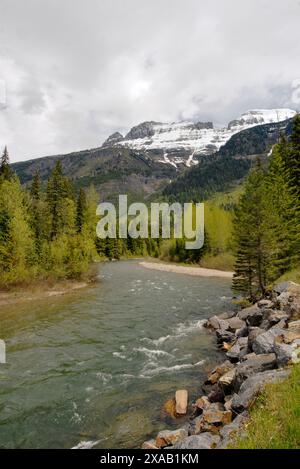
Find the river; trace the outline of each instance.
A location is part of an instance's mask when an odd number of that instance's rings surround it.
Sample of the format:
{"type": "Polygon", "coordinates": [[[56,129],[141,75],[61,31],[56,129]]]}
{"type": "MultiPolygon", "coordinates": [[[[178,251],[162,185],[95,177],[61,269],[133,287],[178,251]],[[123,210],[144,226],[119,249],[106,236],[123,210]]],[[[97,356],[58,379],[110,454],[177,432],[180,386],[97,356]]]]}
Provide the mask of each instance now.
{"type": "Polygon", "coordinates": [[[7,364],[0,364],[0,448],[70,448],[82,442],[93,441],[96,448],[134,448],[161,429],[182,424],[173,421],[162,412],[163,403],[173,396],[177,388],[188,388],[191,398],[198,396],[201,383],[210,364],[220,360],[220,355],[216,350],[214,336],[202,327],[204,318],[230,308],[230,280],[221,278],[205,278],[145,269],[136,260],[107,263],[99,267],[99,282],[88,288],[66,296],[1,308],[0,337],[5,340],[7,348],[7,364]]]}

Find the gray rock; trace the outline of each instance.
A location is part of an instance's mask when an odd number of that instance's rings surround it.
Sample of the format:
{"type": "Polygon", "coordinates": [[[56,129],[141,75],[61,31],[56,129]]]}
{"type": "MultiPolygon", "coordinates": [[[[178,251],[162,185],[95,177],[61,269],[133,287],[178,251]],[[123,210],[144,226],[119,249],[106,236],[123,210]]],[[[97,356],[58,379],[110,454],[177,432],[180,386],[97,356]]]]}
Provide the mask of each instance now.
{"type": "Polygon", "coordinates": [[[241,414],[237,415],[237,417],[229,424],[224,426],[220,431],[221,441],[218,445],[217,449],[225,449],[233,440],[236,435],[240,433],[244,424],[245,424],[249,417],[248,413],[245,411],[241,414]]]}
{"type": "Polygon", "coordinates": [[[252,345],[254,341],[259,335],[264,333],[264,330],[258,327],[251,327],[250,329],[249,327],[248,342],[248,346],[249,350],[252,350],[252,345]]]}
{"type": "Polygon", "coordinates": [[[282,311],[274,310],[270,310],[269,314],[268,315],[268,320],[270,324],[270,326],[273,326],[279,323],[279,322],[283,321],[286,323],[289,317],[288,314],[282,311]]]}
{"type": "Polygon", "coordinates": [[[283,334],[283,330],[278,328],[273,328],[261,334],[260,334],[253,340],[252,345],[252,350],[257,354],[264,354],[273,353],[274,351],[274,345],[275,337],[279,337],[278,336],[283,334]]]}
{"type": "Polygon", "coordinates": [[[236,342],[226,354],[227,357],[233,362],[237,362],[239,361],[239,357],[241,350],[240,345],[237,343],[236,342]]]}
{"type": "Polygon", "coordinates": [[[276,357],[275,353],[266,354],[254,355],[249,357],[249,358],[237,365],[236,369],[235,390],[238,390],[244,381],[251,376],[261,372],[275,368],[277,364],[276,357]]]}
{"type": "Polygon", "coordinates": [[[294,283],[290,281],[286,281],[278,284],[273,287],[273,291],[278,294],[280,294],[287,290],[290,286],[294,285],[294,283]]]}
{"type": "Polygon", "coordinates": [[[216,447],[220,441],[220,437],[217,435],[213,435],[208,432],[206,432],[199,435],[195,435],[185,438],[174,445],[175,450],[176,449],[211,449],[216,447]]]}
{"type": "Polygon", "coordinates": [[[217,342],[220,343],[226,342],[231,343],[235,340],[235,336],[232,332],[220,329],[218,329],[217,331],[216,329],[217,342]]]}
{"type": "Polygon", "coordinates": [[[229,326],[229,331],[234,332],[246,326],[246,325],[245,321],[242,320],[238,317],[235,317],[227,319],[227,322],[229,326]]]}
{"type": "Polygon", "coordinates": [[[285,379],[290,375],[290,370],[272,370],[255,374],[255,375],[248,378],[241,386],[239,394],[234,394],[231,406],[233,411],[237,413],[242,412],[252,406],[256,396],[261,392],[265,384],[270,383],[274,383],[285,379]]]}
{"type": "Polygon", "coordinates": [[[285,366],[292,360],[293,356],[294,348],[290,345],[284,343],[280,343],[275,341],[274,348],[275,353],[277,358],[277,363],[278,367],[283,367],[285,366]]]}
{"type": "Polygon", "coordinates": [[[261,310],[260,309],[256,304],[249,307],[245,308],[238,312],[238,316],[240,319],[245,321],[251,316],[261,310]]]}
{"type": "Polygon", "coordinates": [[[264,309],[271,308],[275,305],[274,304],[271,300],[265,299],[263,299],[257,302],[258,306],[264,308],[264,309]]]}

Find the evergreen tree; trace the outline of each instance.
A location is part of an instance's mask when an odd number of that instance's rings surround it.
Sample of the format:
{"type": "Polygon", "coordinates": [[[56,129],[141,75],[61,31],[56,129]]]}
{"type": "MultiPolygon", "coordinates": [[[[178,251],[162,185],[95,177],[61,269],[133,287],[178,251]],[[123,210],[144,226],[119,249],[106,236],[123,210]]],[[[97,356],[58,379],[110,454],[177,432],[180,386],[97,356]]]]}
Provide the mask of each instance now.
{"type": "Polygon", "coordinates": [[[33,200],[40,200],[41,183],[39,171],[36,171],[35,175],[34,175],[32,183],[30,189],[30,194],[33,200]]]}
{"type": "Polygon", "coordinates": [[[245,191],[240,200],[235,211],[234,228],[234,232],[236,255],[235,272],[233,280],[233,290],[237,292],[241,292],[253,299],[258,294],[264,294],[267,280],[266,276],[269,253],[269,248],[267,232],[267,217],[268,209],[266,206],[266,196],[265,173],[259,161],[254,170],[252,170],[246,182],[245,191]]]}
{"type": "Polygon", "coordinates": [[[10,180],[13,174],[9,162],[9,156],[8,151],[6,145],[5,147],[1,158],[0,167],[0,179],[5,180],[10,180]]]}

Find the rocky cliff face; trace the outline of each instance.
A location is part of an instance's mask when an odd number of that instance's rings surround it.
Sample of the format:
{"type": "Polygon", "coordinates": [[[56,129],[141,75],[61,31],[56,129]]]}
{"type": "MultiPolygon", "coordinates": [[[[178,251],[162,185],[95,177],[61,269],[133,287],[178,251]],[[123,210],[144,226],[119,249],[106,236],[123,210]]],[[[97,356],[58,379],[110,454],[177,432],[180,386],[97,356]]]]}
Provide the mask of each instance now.
{"type": "Polygon", "coordinates": [[[239,118],[230,122],[226,127],[214,128],[213,122],[197,122],[161,123],[151,121],[142,123],[132,128],[125,137],[120,138],[121,134],[118,133],[117,141],[114,134],[104,143],[105,147],[109,143],[113,145],[119,145],[127,147],[137,151],[144,151],[152,153],[158,162],[170,165],[177,167],[182,164],[189,167],[198,163],[201,156],[217,152],[221,147],[229,141],[232,136],[242,131],[259,125],[283,122],[293,117],[297,113],[289,109],[273,109],[271,110],[252,110],[245,113],[239,118]]]}

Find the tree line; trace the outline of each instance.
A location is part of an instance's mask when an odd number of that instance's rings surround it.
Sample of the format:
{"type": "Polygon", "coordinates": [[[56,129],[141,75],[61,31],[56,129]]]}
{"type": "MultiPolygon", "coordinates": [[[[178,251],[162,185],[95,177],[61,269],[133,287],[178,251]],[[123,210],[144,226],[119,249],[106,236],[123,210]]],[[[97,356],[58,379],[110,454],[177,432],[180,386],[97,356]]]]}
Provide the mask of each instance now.
{"type": "Polygon", "coordinates": [[[96,234],[98,195],[92,185],[87,191],[82,188],[76,191],[71,180],[64,175],[61,161],[57,162],[50,176],[46,182],[42,182],[39,172],[35,174],[31,183],[28,187],[22,187],[18,177],[11,168],[7,148],[5,148],[0,163],[0,286],[7,286],[24,282],[30,282],[34,279],[77,279],[90,273],[92,262],[103,257],[114,259],[118,259],[122,257],[150,255],[158,256],[160,240],[143,239],[97,239],[96,234]]]}
{"type": "Polygon", "coordinates": [[[300,260],[300,114],[294,118],[292,133],[289,139],[282,137],[278,144],[274,146],[267,167],[258,161],[246,180],[244,192],[235,208],[234,229],[233,233],[236,259],[233,286],[234,291],[254,299],[264,294],[270,284],[287,272],[299,268],[300,260]]]}

